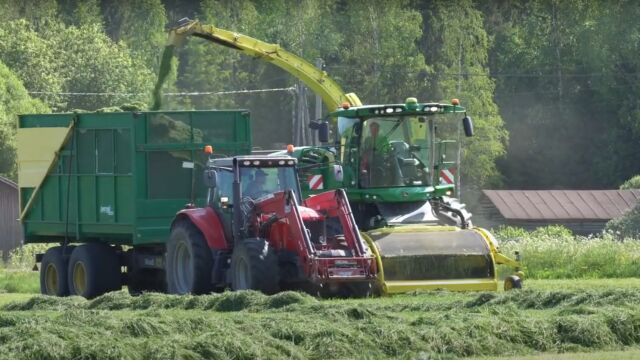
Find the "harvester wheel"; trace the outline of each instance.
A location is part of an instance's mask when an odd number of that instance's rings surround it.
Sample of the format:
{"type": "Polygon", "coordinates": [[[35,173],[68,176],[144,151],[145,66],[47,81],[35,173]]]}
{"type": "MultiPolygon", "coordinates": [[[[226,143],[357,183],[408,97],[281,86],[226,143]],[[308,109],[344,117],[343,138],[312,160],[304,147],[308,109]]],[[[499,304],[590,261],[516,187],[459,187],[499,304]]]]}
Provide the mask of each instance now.
{"type": "Polygon", "coordinates": [[[254,238],[240,241],[235,245],[231,259],[231,284],[233,290],[246,290],[250,289],[260,291],[266,294],[273,294],[279,291],[279,274],[278,259],[273,249],[265,239],[254,238]]]}
{"type": "Polygon", "coordinates": [[[521,278],[515,275],[512,275],[505,278],[504,283],[504,289],[505,291],[509,291],[515,289],[521,289],[522,287],[522,282],[521,278]]]}
{"type": "Polygon", "coordinates": [[[88,243],[76,247],[72,252],[68,263],[67,278],[70,295],[82,296],[86,298],[94,298],[108,292],[122,289],[121,269],[118,256],[114,249],[106,244],[98,243],[88,243]]]}
{"type": "Polygon", "coordinates": [[[53,296],[60,296],[60,297],[69,295],[69,290],[67,280],[67,262],[64,256],[62,246],[57,246],[48,249],[45,253],[41,261],[40,278],[40,289],[42,294],[53,296]]]}
{"type": "Polygon", "coordinates": [[[170,238],[167,244],[166,259],[166,280],[168,292],[172,294],[204,294],[212,291],[212,276],[213,261],[211,253],[202,233],[194,224],[189,221],[182,221],[173,226],[170,238]]]}

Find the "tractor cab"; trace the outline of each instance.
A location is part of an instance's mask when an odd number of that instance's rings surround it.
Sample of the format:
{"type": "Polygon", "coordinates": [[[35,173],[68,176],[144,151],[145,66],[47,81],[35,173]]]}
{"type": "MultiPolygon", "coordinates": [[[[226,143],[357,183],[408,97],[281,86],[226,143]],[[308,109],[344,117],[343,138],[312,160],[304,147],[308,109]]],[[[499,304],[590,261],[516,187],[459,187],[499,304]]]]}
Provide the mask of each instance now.
{"type": "Polygon", "coordinates": [[[470,214],[461,208],[456,200],[449,200],[455,194],[454,175],[456,169],[459,147],[459,134],[463,128],[465,136],[473,136],[473,125],[456,98],[451,104],[433,103],[418,103],[415,98],[408,98],[405,104],[373,105],[351,107],[347,105],[329,115],[336,119],[335,147],[303,147],[295,150],[292,155],[299,159],[302,176],[303,190],[306,194],[315,194],[313,179],[318,175],[329,188],[346,187],[360,229],[369,230],[391,225],[432,223],[456,225],[466,228],[470,214]],[[326,164],[340,164],[340,173],[331,169],[339,166],[326,164]]]}
{"type": "MultiPolygon", "coordinates": [[[[339,157],[342,163],[349,165],[345,172],[345,178],[354,186],[361,189],[390,188],[416,188],[437,187],[434,195],[438,196],[453,191],[453,185],[441,178],[439,170],[443,170],[456,165],[454,154],[458,128],[461,113],[465,111],[454,98],[453,104],[425,103],[420,105],[415,98],[408,98],[406,104],[364,106],[351,108],[346,107],[331,114],[337,121],[337,141],[340,145],[339,157]],[[442,185],[452,185],[447,187],[439,187],[442,185]]],[[[470,118],[465,116],[462,122],[467,135],[471,136],[473,131],[470,118]]]]}
{"type": "Polygon", "coordinates": [[[209,203],[221,208],[233,208],[233,204],[240,204],[243,200],[256,202],[277,192],[292,191],[298,202],[301,202],[301,198],[296,167],[296,160],[289,157],[270,158],[263,156],[239,156],[232,158],[210,159],[205,170],[205,184],[213,185],[209,195],[209,203]],[[210,183],[215,177],[215,184],[210,183]]]}

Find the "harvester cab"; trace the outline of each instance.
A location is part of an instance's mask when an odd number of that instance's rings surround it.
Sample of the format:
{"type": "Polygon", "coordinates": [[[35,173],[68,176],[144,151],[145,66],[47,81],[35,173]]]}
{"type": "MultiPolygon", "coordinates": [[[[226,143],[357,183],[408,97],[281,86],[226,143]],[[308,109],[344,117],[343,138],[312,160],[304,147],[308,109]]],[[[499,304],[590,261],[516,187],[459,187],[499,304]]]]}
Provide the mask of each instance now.
{"type": "MultiPolygon", "coordinates": [[[[197,226],[203,234],[217,232],[219,241],[211,241],[210,245],[213,261],[212,284],[218,288],[230,287],[235,290],[253,289],[271,293],[286,289],[300,289],[324,296],[367,296],[371,291],[376,279],[377,265],[373,254],[359,233],[344,190],[334,190],[315,195],[303,201],[297,175],[296,160],[290,157],[241,156],[232,158],[210,159],[204,173],[204,181],[209,189],[207,198],[209,217],[215,217],[215,229],[211,229],[211,223],[197,226]]],[[[185,209],[177,217],[192,217],[189,215],[203,209],[185,209]]],[[[188,284],[190,279],[186,278],[175,282],[188,284]]],[[[171,286],[171,278],[180,278],[180,273],[168,277],[171,286]]],[[[190,288],[183,288],[181,292],[191,292],[190,288]]]]}
{"type": "MultiPolygon", "coordinates": [[[[445,223],[463,228],[469,227],[471,214],[453,199],[455,188],[452,182],[441,178],[442,172],[455,166],[456,162],[450,151],[455,149],[455,141],[445,139],[455,136],[456,125],[465,109],[457,105],[431,103],[419,104],[411,97],[406,104],[371,106],[341,109],[332,114],[337,120],[337,142],[340,150],[339,157],[344,165],[344,185],[349,188],[352,198],[359,198],[356,214],[359,225],[366,230],[391,225],[437,223],[445,223]]],[[[470,127],[470,118],[466,117],[470,127]]]]}

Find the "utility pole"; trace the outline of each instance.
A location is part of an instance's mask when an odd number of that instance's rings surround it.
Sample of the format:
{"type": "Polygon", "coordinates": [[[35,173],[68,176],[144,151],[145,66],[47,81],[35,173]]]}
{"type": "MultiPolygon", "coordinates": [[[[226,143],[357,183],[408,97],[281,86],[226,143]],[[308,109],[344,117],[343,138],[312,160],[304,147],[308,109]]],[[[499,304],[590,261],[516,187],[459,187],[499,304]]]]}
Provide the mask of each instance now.
{"type": "Polygon", "coordinates": [[[310,121],[309,108],[307,98],[307,89],[302,81],[298,81],[295,86],[294,108],[293,131],[293,144],[297,146],[305,146],[310,144],[311,140],[309,125],[310,121]]]}

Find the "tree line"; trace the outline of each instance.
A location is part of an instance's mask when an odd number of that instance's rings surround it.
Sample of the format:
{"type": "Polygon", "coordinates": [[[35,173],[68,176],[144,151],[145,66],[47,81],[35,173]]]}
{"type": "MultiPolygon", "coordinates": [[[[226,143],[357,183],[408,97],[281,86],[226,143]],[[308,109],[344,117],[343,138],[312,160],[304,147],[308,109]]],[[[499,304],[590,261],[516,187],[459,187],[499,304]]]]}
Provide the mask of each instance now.
{"type": "MultiPolygon", "coordinates": [[[[493,2],[465,0],[448,1],[388,0],[204,0],[200,1],[154,0],[20,1],[0,0],[0,169],[0,173],[15,177],[15,116],[20,113],[93,109],[140,101],[148,104],[168,26],[185,16],[274,43],[310,61],[321,58],[328,73],[348,92],[356,92],[365,103],[397,103],[412,95],[422,101],[443,101],[458,97],[476,123],[476,137],[464,140],[462,181],[467,189],[494,188],[613,188],[639,171],[640,107],[638,99],[640,24],[635,20],[640,13],[640,3],[633,1],[543,0],[493,2]]],[[[297,80],[273,66],[199,39],[190,39],[181,50],[166,92],[221,92],[241,90],[290,88],[297,80]]],[[[166,97],[167,108],[179,109],[248,108],[252,113],[255,144],[264,147],[291,140],[290,123],[295,100],[289,91],[263,93],[166,97]]]]}

